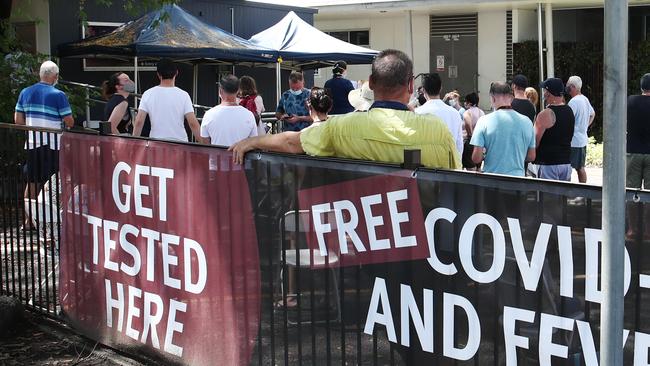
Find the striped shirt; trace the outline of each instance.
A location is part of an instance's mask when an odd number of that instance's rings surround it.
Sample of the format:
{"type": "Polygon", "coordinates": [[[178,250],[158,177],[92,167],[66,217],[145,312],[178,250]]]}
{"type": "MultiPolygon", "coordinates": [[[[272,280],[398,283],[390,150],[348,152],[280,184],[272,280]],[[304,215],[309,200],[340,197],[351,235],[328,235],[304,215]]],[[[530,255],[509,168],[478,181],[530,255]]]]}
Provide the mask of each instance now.
{"type": "MultiPolygon", "coordinates": [[[[41,127],[61,129],[63,118],[72,114],[71,108],[65,94],[51,85],[43,82],[39,82],[22,90],[19,96],[15,109],[16,112],[24,113],[27,126],[41,127]]],[[[29,133],[28,144],[28,148],[31,149],[49,144],[50,149],[58,149],[60,145],[60,134],[51,134],[29,133]],[[56,145],[53,139],[57,138],[56,145]]]]}

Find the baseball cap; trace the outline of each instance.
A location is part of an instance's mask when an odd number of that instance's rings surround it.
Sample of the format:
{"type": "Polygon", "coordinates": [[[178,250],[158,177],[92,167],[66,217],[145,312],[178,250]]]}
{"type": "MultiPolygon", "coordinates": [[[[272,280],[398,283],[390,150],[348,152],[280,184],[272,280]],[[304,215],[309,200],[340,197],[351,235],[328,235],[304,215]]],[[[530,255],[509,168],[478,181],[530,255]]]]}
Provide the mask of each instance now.
{"type": "Polygon", "coordinates": [[[522,89],[525,89],[529,84],[527,77],[521,74],[517,74],[519,75],[515,75],[512,80],[512,84],[522,89]]]}
{"type": "Polygon", "coordinates": [[[561,79],[557,78],[549,78],[540,84],[541,89],[546,89],[546,90],[553,95],[558,97],[563,95],[564,91],[564,85],[561,79]]]}
{"type": "Polygon", "coordinates": [[[641,89],[645,91],[650,91],[650,73],[646,73],[641,79],[641,89]]]}

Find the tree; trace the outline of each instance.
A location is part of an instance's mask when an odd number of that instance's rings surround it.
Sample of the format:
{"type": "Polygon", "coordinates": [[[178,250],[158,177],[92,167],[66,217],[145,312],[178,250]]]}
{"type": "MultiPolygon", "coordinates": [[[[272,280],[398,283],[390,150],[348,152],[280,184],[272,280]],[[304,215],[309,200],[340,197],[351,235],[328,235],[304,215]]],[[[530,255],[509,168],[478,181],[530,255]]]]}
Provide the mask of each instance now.
{"type": "MultiPolygon", "coordinates": [[[[21,90],[26,87],[38,81],[38,69],[41,63],[49,58],[46,54],[31,54],[24,51],[21,43],[17,38],[14,30],[10,22],[12,7],[12,0],[0,0],[0,85],[6,86],[0,89],[0,122],[9,123],[13,122],[13,114],[16,101],[21,90]]],[[[181,0],[123,0],[122,8],[130,14],[135,15],[154,9],[160,8],[166,5],[177,4],[181,0]]],[[[74,114],[84,110],[85,104],[85,95],[81,95],[82,91],[63,86],[58,86],[68,95],[74,114]]],[[[79,0],[79,19],[84,21],[88,18],[85,10],[87,5],[92,2],[96,4],[108,7],[113,6],[114,0],[79,0]]],[[[157,21],[165,21],[168,15],[164,12],[157,21]]]]}

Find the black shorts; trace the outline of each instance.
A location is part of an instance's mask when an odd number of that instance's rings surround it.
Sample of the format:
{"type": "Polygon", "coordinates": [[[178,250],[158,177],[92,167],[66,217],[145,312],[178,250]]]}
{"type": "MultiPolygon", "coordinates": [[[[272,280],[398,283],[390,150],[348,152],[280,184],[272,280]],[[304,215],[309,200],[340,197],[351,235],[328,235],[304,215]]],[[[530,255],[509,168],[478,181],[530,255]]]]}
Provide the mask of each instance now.
{"type": "Polygon", "coordinates": [[[26,181],[30,183],[38,183],[43,184],[50,179],[51,176],[59,171],[59,151],[51,149],[47,146],[43,146],[36,148],[27,150],[27,157],[25,165],[23,167],[23,173],[26,181]]]}

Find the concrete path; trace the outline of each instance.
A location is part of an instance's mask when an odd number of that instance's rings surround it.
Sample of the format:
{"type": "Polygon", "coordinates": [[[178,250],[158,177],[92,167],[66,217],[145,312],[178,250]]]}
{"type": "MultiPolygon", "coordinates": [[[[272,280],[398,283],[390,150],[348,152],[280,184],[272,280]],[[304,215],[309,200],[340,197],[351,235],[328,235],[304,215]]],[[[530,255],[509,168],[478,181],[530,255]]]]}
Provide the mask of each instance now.
{"type": "MultiPolygon", "coordinates": [[[[592,168],[588,167],[584,169],[586,169],[587,175],[587,184],[596,185],[602,186],[602,180],[603,168],[592,168]]],[[[577,174],[575,170],[572,170],[572,175],[571,182],[577,183],[579,182],[577,174]]]]}

